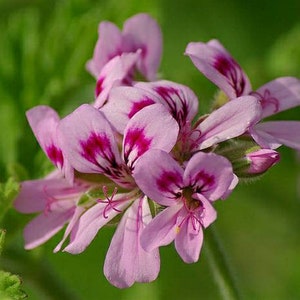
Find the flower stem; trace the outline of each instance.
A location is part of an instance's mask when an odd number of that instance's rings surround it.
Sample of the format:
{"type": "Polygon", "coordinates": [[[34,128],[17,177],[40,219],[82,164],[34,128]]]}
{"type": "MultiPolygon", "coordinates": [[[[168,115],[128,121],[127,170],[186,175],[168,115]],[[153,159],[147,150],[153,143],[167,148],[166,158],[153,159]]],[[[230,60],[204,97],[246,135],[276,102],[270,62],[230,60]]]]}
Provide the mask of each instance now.
{"type": "Polygon", "coordinates": [[[237,288],[236,283],[224,251],[221,244],[220,240],[216,232],[216,228],[212,225],[206,232],[206,236],[205,240],[204,249],[211,270],[216,284],[218,286],[221,297],[226,300],[232,300],[241,299],[240,294],[237,288]]]}

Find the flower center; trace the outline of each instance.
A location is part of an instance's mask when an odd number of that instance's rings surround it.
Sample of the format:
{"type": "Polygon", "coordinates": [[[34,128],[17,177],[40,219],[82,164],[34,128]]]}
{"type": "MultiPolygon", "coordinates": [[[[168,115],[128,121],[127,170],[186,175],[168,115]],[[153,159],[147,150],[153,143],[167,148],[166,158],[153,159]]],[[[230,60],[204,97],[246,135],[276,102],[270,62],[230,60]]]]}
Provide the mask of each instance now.
{"type": "Polygon", "coordinates": [[[200,207],[202,207],[202,205],[201,201],[198,200],[193,198],[192,196],[194,193],[194,191],[192,187],[184,187],[182,193],[182,198],[184,202],[184,204],[188,211],[193,211],[199,208],[200,207]]]}
{"type": "Polygon", "coordinates": [[[201,220],[204,210],[203,205],[201,201],[193,198],[194,191],[192,187],[186,187],[182,189],[182,191],[181,198],[184,203],[184,207],[186,208],[187,212],[185,216],[180,223],[177,228],[177,232],[179,233],[181,226],[186,222],[191,222],[193,229],[198,233],[202,225],[202,220],[201,220]]]}

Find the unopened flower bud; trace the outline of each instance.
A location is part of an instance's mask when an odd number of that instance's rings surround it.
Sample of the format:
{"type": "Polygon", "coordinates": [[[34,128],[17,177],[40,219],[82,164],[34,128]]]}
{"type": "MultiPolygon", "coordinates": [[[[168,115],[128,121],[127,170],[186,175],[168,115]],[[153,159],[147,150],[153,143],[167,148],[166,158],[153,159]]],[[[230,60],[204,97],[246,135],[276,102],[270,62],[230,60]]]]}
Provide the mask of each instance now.
{"type": "Polygon", "coordinates": [[[268,149],[262,149],[251,141],[236,140],[233,144],[233,142],[229,143],[222,148],[218,150],[218,154],[226,157],[232,164],[234,172],[240,179],[254,178],[264,173],[275,164],[279,161],[280,157],[279,153],[274,150],[268,149]]]}
{"type": "Polygon", "coordinates": [[[260,150],[253,152],[247,154],[246,157],[250,164],[248,171],[251,174],[262,174],[265,172],[280,160],[280,156],[279,153],[274,150],[268,149],[260,149],[260,150]]]}

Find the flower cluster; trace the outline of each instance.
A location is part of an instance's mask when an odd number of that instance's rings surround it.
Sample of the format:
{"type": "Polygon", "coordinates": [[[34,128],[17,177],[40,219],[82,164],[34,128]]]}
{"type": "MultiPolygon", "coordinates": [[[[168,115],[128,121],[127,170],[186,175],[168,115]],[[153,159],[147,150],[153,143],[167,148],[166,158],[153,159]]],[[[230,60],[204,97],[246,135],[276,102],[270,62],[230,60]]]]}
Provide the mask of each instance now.
{"type": "Polygon", "coordinates": [[[84,251],[102,227],[109,223],[118,224],[107,253],[104,265],[104,274],[113,285],[122,288],[130,286],[135,282],[148,282],[157,278],[160,268],[159,247],[174,242],[176,250],[185,263],[192,263],[198,261],[203,241],[203,230],[215,221],[217,215],[213,202],[226,199],[241,179],[254,177],[263,173],[279,161],[279,153],[273,150],[284,144],[300,151],[300,138],[293,133],[300,131],[300,121],[262,121],[267,117],[300,104],[300,80],[291,77],[277,78],[254,91],[247,76],[238,64],[217,40],[188,44],[185,53],[199,70],[221,90],[210,114],[198,117],[198,98],[189,87],[170,81],[156,79],[162,52],[162,35],[156,21],[146,14],[138,14],[127,20],[122,31],[111,22],[100,22],[99,36],[92,59],[87,62],[87,69],[96,79],[94,103],[84,104],[62,119],[52,108],[45,106],[34,107],[27,112],[27,119],[42,149],[57,169],[43,179],[26,181],[21,184],[21,190],[15,202],[16,209],[23,213],[40,213],[26,226],[24,233],[26,250],[40,245],[66,226],[63,238],[54,251],[62,250],[75,254],[84,251]]]}

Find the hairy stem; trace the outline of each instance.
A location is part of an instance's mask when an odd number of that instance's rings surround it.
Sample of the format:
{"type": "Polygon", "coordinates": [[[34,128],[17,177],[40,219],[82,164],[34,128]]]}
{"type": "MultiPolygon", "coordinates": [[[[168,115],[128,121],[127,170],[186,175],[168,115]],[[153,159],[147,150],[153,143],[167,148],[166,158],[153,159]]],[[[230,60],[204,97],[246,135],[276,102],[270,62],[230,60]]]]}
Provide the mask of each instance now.
{"type": "Polygon", "coordinates": [[[236,285],[235,279],[233,275],[224,251],[221,244],[220,240],[216,232],[216,227],[212,226],[206,231],[206,235],[204,249],[211,270],[216,284],[218,286],[221,297],[225,300],[233,300],[240,299],[241,297],[236,285]]]}

